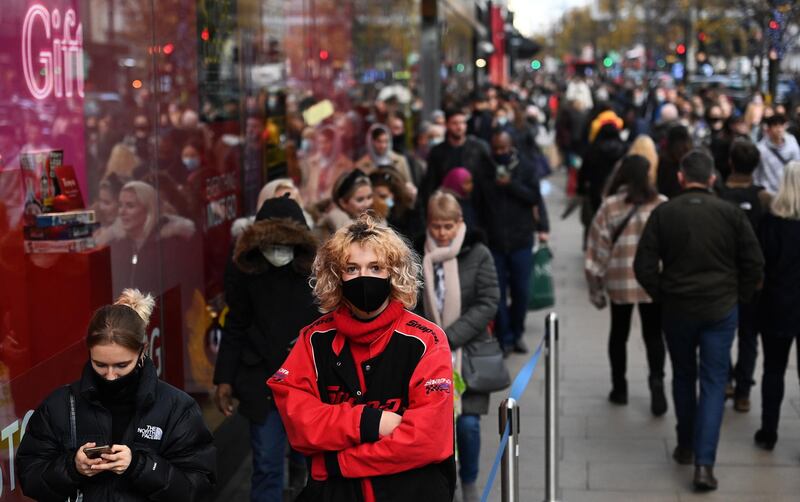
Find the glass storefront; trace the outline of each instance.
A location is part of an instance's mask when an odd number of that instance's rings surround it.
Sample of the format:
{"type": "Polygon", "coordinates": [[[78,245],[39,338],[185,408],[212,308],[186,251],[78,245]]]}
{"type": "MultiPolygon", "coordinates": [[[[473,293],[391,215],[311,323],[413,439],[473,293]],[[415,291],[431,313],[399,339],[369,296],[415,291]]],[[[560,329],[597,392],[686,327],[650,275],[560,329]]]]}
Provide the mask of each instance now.
{"type": "MultiPolygon", "coordinates": [[[[0,15],[0,351],[0,435],[1,440],[0,500],[22,500],[13,477],[13,453],[32,410],[54,387],[76,379],[86,359],[84,330],[94,309],[113,300],[124,288],[137,287],[159,298],[149,331],[151,355],[163,378],[195,395],[204,407],[208,423],[214,427],[222,420],[209,401],[214,362],[225,314],[222,278],[232,243],[231,228],[235,219],[254,213],[260,187],[273,178],[289,176],[302,185],[309,164],[336,151],[352,160],[361,154],[374,99],[392,97],[410,114],[415,107],[419,73],[420,0],[4,0],[0,15]],[[45,215],[66,210],[83,210],[72,223],[45,215]]],[[[464,61],[469,79],[472,36],[468,25],[454,17],[443,34],[448,61],[464,61]]]]}

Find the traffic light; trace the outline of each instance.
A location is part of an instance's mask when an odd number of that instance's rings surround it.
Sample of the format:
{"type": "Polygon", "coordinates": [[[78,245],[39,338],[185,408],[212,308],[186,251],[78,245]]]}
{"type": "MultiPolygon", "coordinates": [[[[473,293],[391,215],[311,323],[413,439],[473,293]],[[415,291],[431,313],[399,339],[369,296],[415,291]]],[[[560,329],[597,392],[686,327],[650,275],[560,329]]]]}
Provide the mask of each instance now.
{"type": "Polygon", "coordinates": [[[542,65],[541,61],[537,60],[539,59],[535,59],[531,61],[530,65],[533,70],[536,71],[540,69],[541,69],[542,65]]]}
{"type": "Polygon", "coordinates": [[[676,47],[675,52],[680,56],[684,56],[686,53],[686,45],[682,43],[679,43],[676,47]]]}
{"type": "Polygon", "coordinates": [[[612,67],[614,63],[613,59],[609,56],[606,56],[603,60],[603,66],[606,68],[610,68],[612,67]]]}
{"type": "Polygon", "coordinates": [[[319,59],[322,61],[326,61],[329,59],[330,55],[328,51],[324,49],[323,49],[319,51],[319,59]]]}
{"type": "Polygon", "coordinates": [[[773,19],[771,21],[770,19],[769,26],[770,30],[774,30],[775,31],[779,30],[780,26],[779,22],[777,20],[773,19]]]}
{"type": "MultiPolygon", "coordinates": [[[[698,46],[698,53],[702,53],[706,52],[706,42],[708,41],[708,37],[706,33],[701,31],[697,34],[698,46]]],[[[699,61],[699,57],[698,55],[698,59],[699,61]]]]}

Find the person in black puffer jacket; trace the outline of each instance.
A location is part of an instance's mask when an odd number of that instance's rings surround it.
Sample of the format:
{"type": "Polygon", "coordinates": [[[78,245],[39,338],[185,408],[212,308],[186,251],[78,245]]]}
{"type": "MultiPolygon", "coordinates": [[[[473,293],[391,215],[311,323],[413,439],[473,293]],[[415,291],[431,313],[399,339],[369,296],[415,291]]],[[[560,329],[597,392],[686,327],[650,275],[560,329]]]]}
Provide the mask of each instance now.
{"type": "MultiPolygon", "coordinates": [[[[239,413],[249,420],[253,461],[251,501],[278,502],[283,499],[284,459],[287,440],[286,433],[268,388],[264,383],[281,365],[288,355],[300,329],[314,320],[318,316],[308,279],[317,246],[316,240],[306,223],[300,206],[288,197],[267,199],[258,211],[255,222],[241,234],[225,273],[226,300],[230,308],[225,324],[215,369],[216,401],[221,412],[227,416],[233,415],[233,395],[239,399],[239,413]]],[[[294,489],[302,488],[305,482],[305,460],[298,454],[292,454],[290,465],[290,476],[294,489]]]]}
{"type": "Polygon", "coordinates": [[[211,434],[205,425],[198,405],[189,395],[158,379],[155,366],[146,355],[146,328],[154,303],[151,296],[144,296],[137,290],[125,290],[117,303],[97,309],[89,325],[87,340],[90,360],[85,366],[81,379],[52,393],[34,412],[21,442],[16,460],[23,494],[38,501],[61,502],[81,491],[86,501],[137,502],[167,500],[171,502],[198,500],[210,491],[215,482],[216,453],[211,434]],[[110,445],[109,451],[94,459],[88,458],[84,449],[110,445]],[[73,407],[75,420],[73,433],[71,414],[73,407]]]}

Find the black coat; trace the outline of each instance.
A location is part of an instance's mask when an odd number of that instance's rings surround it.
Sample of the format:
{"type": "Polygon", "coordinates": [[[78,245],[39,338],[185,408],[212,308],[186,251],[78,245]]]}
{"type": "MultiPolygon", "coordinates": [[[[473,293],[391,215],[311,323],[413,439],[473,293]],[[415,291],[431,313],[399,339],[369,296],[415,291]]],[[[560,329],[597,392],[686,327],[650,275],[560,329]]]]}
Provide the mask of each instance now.
{"type": "Polygon", "coordinates": [[[502,186],[495,182],[496,177],[494,167],[487,167],[492,170],[484,178],[488,181],[484,185],[485,198],[482,205],[476,208],[480,226],[488,236],[488,245],[492,250],[506,253],[533,246],[534,231],[547,231],[548,227],[546,207],[540,191],[540,185],[535,172],[535,168],[531,161],[525,156],[514,154],[509,169],[511,180],[510,184],[502,186]],[[534,219],[534,207],[539,209],[540,221],[534,219]]]}
{"type": "Polygon", "coordinates": [[[487,144],[481,140],[468,135],[464,144],[456,147],[445,141],[432,148],[428,157],[428,166],[419,195],[423,201],[427,201],[431,194],[440,187],[444,178],[449,171],[456,167],[464,167],[472,173],[474,180],[474,189],[472,199],[477,203],[481,193],[482,182],[477,175],[481,172],[485,172],[489,166],[495,166],[487,144]]]}
{"type": "Polygon", "coordinates": [[[56,390],[45,399],[31,417],[17,455],[18,472],[24,495],[39,501],[63,502],[80,488],[87,502],[104,501],[124,502],[159,500],[174,502],[199,500],[208,493],[215,481],[216,451],[198,405],[189,395],[158,379],[152,361],[146,359],[136,397],[136,411],[124,435],[123,443],[131,448],[133,460],[125,474],[102,473],[90,478],[79,474],[74,463],[75,452],[71,445],[69,392],[75,396],[77,447],[91,441],[99,445],[111,444],[111,413],[98,402],[91,363],[87,363],[80,380],[56,390]]]}
{"type": "Polygon", "coordinates": [[[678,173],[680,169],[680,159],[674,159],[665,152],[659,154],[659,162],[657,174],[657,188],[660,193],[670,199],[674,198],[681,193],[682,189],[678,177],[678,173]]]}
{"type": "Polygon", "coordinates": [[[494,118],[491,112],[487,110],[475,111],[467,122],[467,128],[468,134],[473,135],[488,143],[491,139],[494,128],[493,123],[494,118]]]}
{"type": "Polygon", "coordinates": [[[666,316],[675,313],[685,318],[703,321],[715,321],[724,317],[740,302],[747,302],[751,300],[763,275],[764,260],[758,242],[747,218],[742,210],[702,189],[689,189],[670,201],[660,205],[652,212],[646,224],[639,242],[634,262],[634,270],[637,280],[654,301],[662,303],[666,316]]]}
{"type": "Polygon", "coordinates": [[[786,332],[797,333],[800,329],[800,265],[800,221],[785,219],[769,214],[761,222],[760,239],[765,261],[765,273],[763,290],[760,296],[760,323],[764,333],[786,332]]]}
{"type": "Polygon", "coordinates": [[[231,384],[240,403],[238,411],[252,422],[262,423],[274,404],[265,380],[279,369],[289,352],[301,329],[319,316],[308,281],[310,270],[316,251],[316,241],[310,230],[295,221],[270,219],[256,222],[241,234],[225,272],[225,287],[226,301],[230,309],[226,317],[215,369],[214,382],[231,384]],[[291,264],[278,268],[269,264],[261,253],[261,247],[268,244],[294,245],[295,258],[291,264]]]}
{"type": "Polygon", "coordinates": [[[387,217],[387,223],[396,231],[410,240],[424,231],[425,225],[422,215],[422,208],[418,205],[400,212],[396,206],[392,209],[387,217]]]}
{"type": "Polygon", "coordinates": [[[578,175],[578,193],[588,197],[592,215],[596,212],[602,202],[605,185],[616,164],[626,154],[626,145],[618,138],[608,138],[598,137],[588,148],[578,175]]]}

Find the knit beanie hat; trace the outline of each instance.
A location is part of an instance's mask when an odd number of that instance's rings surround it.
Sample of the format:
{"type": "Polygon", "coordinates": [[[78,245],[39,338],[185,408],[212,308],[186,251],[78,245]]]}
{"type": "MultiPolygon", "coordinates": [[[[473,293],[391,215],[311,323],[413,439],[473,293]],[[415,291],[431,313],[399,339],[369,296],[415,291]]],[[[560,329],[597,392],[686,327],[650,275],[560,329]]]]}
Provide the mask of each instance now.
{"type": "Polygon", "coordinates": [[[298,204],[286,194],[284,197],[268,199],[263,203],[256,216],[256,221],[260,221],[268,219],[290,219],[308,228],[303,212],[298,204]]]}

